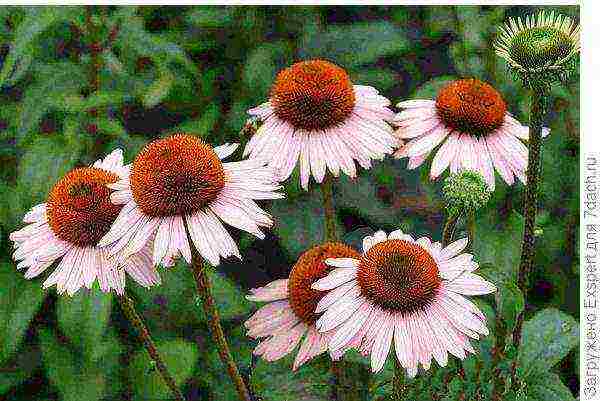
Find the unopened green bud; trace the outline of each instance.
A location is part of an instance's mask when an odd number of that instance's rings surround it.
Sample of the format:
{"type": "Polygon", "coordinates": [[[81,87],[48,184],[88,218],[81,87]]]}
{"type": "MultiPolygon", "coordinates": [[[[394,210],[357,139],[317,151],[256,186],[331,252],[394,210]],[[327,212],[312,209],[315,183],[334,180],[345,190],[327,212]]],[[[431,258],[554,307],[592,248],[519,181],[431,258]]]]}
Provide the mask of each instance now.
{"type": "Polygon", "coordinates": [[[452,174],[445,179],[442,190],[446,202],[446,206],[450,215],[458,215],[462,213],[474,212],[486,205],[490,198],[491,192],[482,175],[474,171],[467,170],[452,174]]]}

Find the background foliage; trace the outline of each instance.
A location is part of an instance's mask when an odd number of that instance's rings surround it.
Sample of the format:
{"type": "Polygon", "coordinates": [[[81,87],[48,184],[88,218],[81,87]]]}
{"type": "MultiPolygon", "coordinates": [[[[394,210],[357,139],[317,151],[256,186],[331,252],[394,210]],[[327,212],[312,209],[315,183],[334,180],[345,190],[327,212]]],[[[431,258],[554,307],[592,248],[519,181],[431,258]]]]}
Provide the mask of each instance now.
{"type": "MultiPolygon", "coordinates": [[[[12,261],[8,234],[19,227],[24,211],[43,201],[55,181],[72,167],[88,164],[117,146],[124,148],[129,161],[148,140],[181,129],[201,136],[213,144],[247,139],[240,131],[246,120],[245,110],[264,101],[277,71],[298,60],[314,57],[330,59],[347,69],[354,83],[373,85],[393,100],[433,96],[438,88],[455,77],[473,76],[489,82],[502,92],[511,112],[525,122],[529,99],[493,52],[491,45],[498,25],[507,18],[536,11],[526,7],[217,7],[2,7],[0,15],[0,400],[166,400],[169,395],[112,296],[92,289],[68,298],[40,289],[41,279],[26,282],[12,261]]],[[[568,85],[555,87],[552,93],[551,136],[544,142],[540,226],[535,267],[526,306],[514,281],[519,255],[523,186],[506,187],[500,180],[488,206],[477,218],[475,252],[485,275],[500,286],[498,295],[477,300],[489,319],[492,333],[477,345],[481,353],[460,365],[454,360],[446,370],[432,370],[409,384],[410,400],[440,400],[489,399],[492,379],[505,380],[513,360],[519,361],[519,384],[506,382],[505,400],[573,400],[578,393],[578,253],[579,78],[576,74],[568,85]],[[507,348],[497,371],[491,369],[496,344],[504,343],[503,335],[523,306],[527,312],[522,351],[507,348]]],[[[245,338],[241,324],[256,307],[242,297],[248,289],[287,275],[298,254],[324,237],[319,192],[301,193],[296,174],[286,185],[287,200],[266,204],[278,221],[265,242],[237,232],[245,262],[231,261],[220,266],[213,276],[221,314],[237,360],[256,393],[266,400],[329,400],[327,361],[321,357],[292,375],[290,358],[270,364],[251,359],[252,340],[245,338]]],[[[182,264],[162,274],[163,286],[148,291],[132,285],[131,291],[169,366],[190,400],[234,400],[234,391],[211,344],[203,314],[198,307],[190,271],[182,264]]],[[[428,182],[425,169],[406,171],[406,161],[387,159],[353,181],[343,178],[334,183],[339,229],[347,242],[357,245],[360,238],[375,229],[402,229],[439,238],[444,218],[439,183],[428,182]]],[[[382,399],[389,390],[390,366],[378,377],[369,376],[365,360],[351,353],[345,363],[356,400],[382,399]]],[[[558,11],[578,18],[578,7],[557,7],[558,11]]]]}

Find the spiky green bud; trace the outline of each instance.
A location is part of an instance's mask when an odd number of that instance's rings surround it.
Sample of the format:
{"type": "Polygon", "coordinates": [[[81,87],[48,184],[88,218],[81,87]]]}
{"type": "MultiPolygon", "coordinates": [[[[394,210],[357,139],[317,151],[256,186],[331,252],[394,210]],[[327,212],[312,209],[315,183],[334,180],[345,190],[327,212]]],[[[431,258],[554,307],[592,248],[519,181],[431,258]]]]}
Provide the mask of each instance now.
{"type": "Polygon", "coordinates": [[[490,198],[491,192],[482,175],[477,172],[468,170],[452,174],[445,179],[442,190],[448,211],[451,215],[457,215],[476,211],[486,205],[490,198]]]}

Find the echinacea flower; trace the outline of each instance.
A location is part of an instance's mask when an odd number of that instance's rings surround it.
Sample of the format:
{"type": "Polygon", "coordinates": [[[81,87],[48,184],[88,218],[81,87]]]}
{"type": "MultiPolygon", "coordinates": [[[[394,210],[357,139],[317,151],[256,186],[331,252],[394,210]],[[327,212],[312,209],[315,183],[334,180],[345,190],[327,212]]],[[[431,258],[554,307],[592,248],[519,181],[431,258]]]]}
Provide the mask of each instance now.
{"type": "Polygon", "coordinates": [[[478,339],[480,335],[488,335],[483,313],[465,296],[489,294],[496,290],[495,286],[473,273],[478,267],[471,254],[461,253],[469,242],[466,238],[454,242],[446,247],[425,237],[416,240],[398,229],[387,236],[382,230],[364,238],[362,257],[329,258],[324,262],[335,267],[327,276],[315,282],[311,288],[328,292],[317,304],[316,312],[325,311],[316,324],[318,331],[332,332],[329,347],[330,352],[340,352],[354,347],[366,356],[370,355],[372,371],[377,372],[382,369],[393,343],[397,359],[412,378],[416,375],[419,363],[426,371],[430,367],[432,356],[440,366],[447,366],[448,352],[461,359],[465,358],[467,352],[475,353],[468,338],[478,339]]]}
{"type": "Polygon", "coordinates": [[[160,283],[160,278],[152,264],[149,247],[142,247],[118,264],[109,257],[110,249],[98,248],[98,242],[108,231],[121,210],[121,206],[111,203],[110,198],[111,191],[107,186],[126,176],[128,169],[124,167],[122,151],[118,148],[102,160],[98,160],[91,166],[72,170],[59,180],[52,189],[46,202],[33,207],[24,217],[23,221],[29,224],[21,230],[11,233],[10,237],[16,248],[13,257],[18,262],[17,269],[28,268],[24,277],[31,279],[41,274],[56,261],[61,259],[56,268],[43,283],[44,288],[56,285],[59,294],[66,292],[71,296],[83,286],[90,289],[96,278],[102,291],[114,290],[119,294],[123,294],[126,272],[142,286],[147,287],[160,283]]]}
{"type": "Polygon", "coordinates": [[[292,352],[304,337],[293,365],[294,370],[312,358],[326,351],[329,337],[326,333],[319,333],[314,326],[316,320],[315,307],[325,294],[323,292],[311,289],[311,285],[316,281],[326,276],[331,268],[323,262],[328,258],[356,258],[360,256],[356,250],[340,243],[327,243],[313,247],[302,254],[293,268],[288,279],[276,280],[261,288],[253,289],[247,299],[259,302],[270,302],[258,310],[254,315],[245,322],[245,326],[248,330],[248,336],[255,338],[264,338],[260,344],[255,348],[254,353],[268,361],[275,361],[292,352]]]}
{"type": "MultiPolygon", "coordinates": [[[[515,176],[525,184],[528,150],[521,140],[527,140],[529,136],[529,128],[520,124],[507,110],[507,106],[500,93],[490,85],[476,79],[471,78],[453,81],[440,90],[435,100],[411,100],[400,102],[397,106],[404,109],[394,117],[394,124],[398,127],[396,133],[399,139],[407,142],[393,154],[398,158],[409,157],[408,169],[418,168],[441,143],[431,163],[430,178],[435,179],[449,167],[452,173],[464,170],[474,170],[480,172],[493,192],[495,185],[494,168],[508,185],[513,185],[515,176]]],[[[549,129],[543,129],[543,136],[548,135],[549,129]]]]}
{"type": "Polygon", "coordinates": [[[271,170],[259,158],[227,163],[220,162],[235,151],[239,144],[227,144],[214,148],[192,135],[178,134],[151,142],[138,154],[131,167],[118,182],[110,185],[115,191],[110,198],[115,204],[124,205],[111,229],[99,243],[104,246],[112,245],[111,253],[121,258],[136,253],[153,240],[153,263],[162,264],[180,255],[191,264],[191,250],[186,231],[202,257],[215,266],[220,263],[220,257],[241,256],[236,244],[221,221],[264,239],[261,227],[269,227],[273,224],[270,216],[257,205],[254,200],[283,198],[283,194],[276,192],[280,189],[271,170]]]}
{"type": "Polygon", "coordinates": [[[572,72],[576,58],[580,51],[580,26],[570,18],[553,12],[540,11],[535,17],[530,15],[524,20],[520,18],[510,19],[505,25],[500,28],[500,33],[495,44],[496,53],[507,61],[508,65],[517,72],[529,78],[547,80],[554,77],[561,79],[567,76],[572,72]]]}
{"type": "Polygon", "coordinates": [[[329,62],[321,60],[297,62],[279,73],[272,88],[269,101],[247,112],[251,115],[259,118],[262,124],[246,145],[243,156],[258,157],[269,161],[269,165],[275,169],[281,182],[286,180],[291,174],[298,160],[300,160],[300,180],[303,188],[307,189],[311,173],[317,183],[322,183],[328,168],[332,175],[338,177],[340,170],[351,178],[356,176],[355,160],[365,169],[371,168],[371,159],[381,159],[392,152],[397,142],[387,121],[393,118],[389,100],[379,94],[377,90],[369,86],[353,85],[345,70],[329,62]]]}

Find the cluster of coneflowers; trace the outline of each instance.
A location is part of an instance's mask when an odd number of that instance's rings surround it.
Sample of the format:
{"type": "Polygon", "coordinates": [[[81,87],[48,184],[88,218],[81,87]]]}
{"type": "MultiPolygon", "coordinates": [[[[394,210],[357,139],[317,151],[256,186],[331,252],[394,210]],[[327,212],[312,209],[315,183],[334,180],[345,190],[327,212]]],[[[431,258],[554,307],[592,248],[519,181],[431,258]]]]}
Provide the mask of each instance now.
{"type": "MultiPolygon", "coordinates": [[[[489,84],[474,78],[455,80],[440,90],[435,99],[415,99],[398,102],[399,113],[392,112],[389,100],[372,87],[353,84],[344,69],[325,60],[309,60],[296,63],[278,73],[267,102],[247,112],[261,123],[244,148],[244,160],[223,162],[237,151],[237,143],[213,147],[192,134],[181,133],[149,142],[130,164],[125,164],[120,148],[90,166],[73,169],[56,183],[45,202],[33,207],[22,220],[29,225],[9,235],[16,247],[13,257],[29,279],[37,277],[57,262],[53,272],[43,282],[44,289],[55,285],[58,293],[71,295],[98,282],[100,289],[125,296],[126,275],[145,288],[160,284],[158,266],[171,267],[179,257],[192,266],[214,339],[242,400],[251,399],[222,334],[206,274],[207,264],[218,266],[222,258],[241,257],[240,250],[223,223],[264,239],[263,228],[272,227],[273,219],[256,201],[284,198],[281,185],[298,165],[301,187],[308,191],[310,178],[322,185],[328,229],[323,242],[303,252],[286,278],[252,290],[248,300],[267,303],[245,322],[248,336],[261,339],[253,354],[274,362],[299,348],[292,369],[327,351],[332,360],[338,360],[351,348],[370,358],[373,373],[381,371],[391,350],[398,364],[412,377],[431,366],[432,359],[441,367],[447,366],[449,354],[461,359],[475,351],[470,342],[488,334],[485,316],[468,297],[493,293],[496,287],[476,274],[478,264],[467,250],[468,238],[454,239],[451,226],[439,243],[425,236],[417,238],[400,230],[364,237],[361,251],[337,241],[331,226],[331,179],[341,174],[357,177],[356,161],[364,170],[387,155],[408,159],[408,169],[417,169],[432,155],[430,178],[435,179],[448,169],[452,174],[443,191],[457,204],[449,204],[450,217],[485,204],[495,186],[495,171],[508,184],[527,181],[529,128],[512,117],[501,94],[489,84]]],[[[526,72],[535,67],[536,80],[543,66],[555,68],[563,60],[552,56],[555,45],[563,59],[579,51],[578,28],[567,18],[542,14],[536,18],[510,23],[497,52],[526,72]],[[528,46],[535,49],[545,46],[538,61],[522,57],[528,46]]]]}

